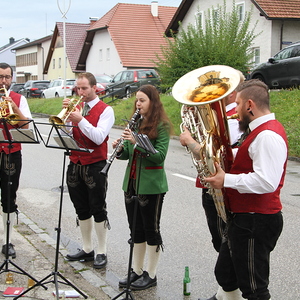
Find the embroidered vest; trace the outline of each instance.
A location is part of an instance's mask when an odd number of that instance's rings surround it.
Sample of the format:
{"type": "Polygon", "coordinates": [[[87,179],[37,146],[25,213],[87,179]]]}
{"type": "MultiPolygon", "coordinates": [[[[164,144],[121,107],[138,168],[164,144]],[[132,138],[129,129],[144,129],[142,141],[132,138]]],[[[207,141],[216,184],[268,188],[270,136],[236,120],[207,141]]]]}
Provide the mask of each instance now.
{"type": "MultiPolygon", "coordinates": [[[[236,189],[226,188],[226,192],[228,200],[225,204],[228,210],[235,213],[245,213],[252,212],[266,214],[274,214],[278,212],[282,209],[280,198],[280,191],[283,186],[287,160],[284,165],[284,170],[279,184],[277,188],[274,192],[262,194],[244,193],[239,193],[236,189]]],[[[230,171],[231,174],[236,174],[253,172],[253,163],[248,153],[248,148],[259,133],[265,130],[272,130],[281,136],[287,144],[287,138],[283,126],[276,120],[271,120],[259,126],[251,132],[239,148],[234,162],[230,171]]]]}
{"type": "MultiPolygon", "coordinates": [[[[13,153],[21,150],[21,143],[14,143],[12,144],[12,148],[9,149],[9,143],[1,143],[0,145],[1,149],[0,152],[4,151],[7,155],[10,151],[10,153],[13,153]]],[[[12,91],[11,90],[9,95],[18,107],[20,106],[21,95],[12,91]]],[[[6,122],[7,128],[8,130],[19,127],[18,124],[13,126],[7,123],[6,122]]],[[[4,128],[4,126],[1,122],[0,127],[3,131],[4,136],[7,141],[8,138],[4,128]]],[[[8,114],[8,109],[7,112],[8,114]]]]}
{"type": "MultiPolygon", "coordinates": [[[[82,133],[78,127],[73,127],[73,136],[79,147],[93,150],[90,154],[89,152],[71,151],[70,160],[74,163],[79,163],[83,165],[91,164],[100,161],[107,159],[107,145],[108,135],[105,139],[100,145],[95,144],[94,142],[89,139],[82,133]]],[[[85,117],[92,125],[96,127],[99,119],[104,110],[108,105],[101,101],[100,101],[92,108],[91,108],[89,112],[85,117]]],[[[76,126],[79,124],[75,123],[72,125],[76,126]]]]}

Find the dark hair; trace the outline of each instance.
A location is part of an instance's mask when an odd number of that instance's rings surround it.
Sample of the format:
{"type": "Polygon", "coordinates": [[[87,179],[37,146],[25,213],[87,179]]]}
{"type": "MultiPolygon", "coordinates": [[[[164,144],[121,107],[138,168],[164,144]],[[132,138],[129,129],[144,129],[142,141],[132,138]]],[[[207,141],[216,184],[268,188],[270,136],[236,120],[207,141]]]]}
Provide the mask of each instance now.
{"type": "Polygon", "coordinates": [[[79,74],[77,79],[79,79],[86,78],[88,81],[91,87],[95,86],[96,84],[97,86],[97,82],[95,77],[92,73],[88,72],[84,72],[86,73],[81,73],[79,74]]]}
{"type": "Polygon", "coordinates": [[[13,70],[11,66],[9,64],[5,63],[0,63],[0,69],[5,69],[10,68],[11,72],[11,76],[13,76],[13,70]]]}
{"type": "MultiPolygon", "coordinates": [[[[152,85],[142,85],[136,92],[140,91],[146,94],[150,100],[149,110],[142,123],[141,122],[140,131],[142,133],[147,134],[150,139],[155,139],[158,134],[157,129],[158,125],[162,122],[165,127],[166,127],[170,134],[172,133],[172,125],[164,109],[162,102],[161,102],[159,93],[156,87],[152,85]]],[[[137,99],[135,102],[134,109],[136,109],[136,105],[137,99]]]]}
{"type": "Polygon", "coordinates": [[[249,99],[253,100],[256,104],[258,108],[263,110],[265,109],[269,109],[270,105],[269,94],[269,90],[267,85],[263,82],[257,79],[252,79],[239,84],[239,85],[236,89],[243,101],[245,101],[249,99]]]}

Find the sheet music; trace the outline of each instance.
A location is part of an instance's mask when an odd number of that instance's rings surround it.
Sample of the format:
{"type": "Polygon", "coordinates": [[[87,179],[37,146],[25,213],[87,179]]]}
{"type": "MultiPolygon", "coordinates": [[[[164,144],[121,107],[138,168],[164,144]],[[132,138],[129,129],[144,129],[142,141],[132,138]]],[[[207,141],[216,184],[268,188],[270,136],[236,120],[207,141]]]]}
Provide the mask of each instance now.
{"type": "MultiPolygon", "coordinates": [[[[35,137],[33,129],[12,129],[11,128],[10,133],[12,137],[12,140],[16,142],[31,142],[35,141],[35,137]]],[[[1,130],[1,134],[3,135],[3,133],[1,130]]],[[[0,140],[1,138],[3,136],[0,136],[0,140]]]]}
{"type": "Polygon", "coordinates": [[[147,135],[143,134],[138,134],[134,132],[133,133],[134,137],[136,141],[137,145],[138,146],[149,152],[153,154],[158,153],[158,151],[154,148],[147,135]]]}

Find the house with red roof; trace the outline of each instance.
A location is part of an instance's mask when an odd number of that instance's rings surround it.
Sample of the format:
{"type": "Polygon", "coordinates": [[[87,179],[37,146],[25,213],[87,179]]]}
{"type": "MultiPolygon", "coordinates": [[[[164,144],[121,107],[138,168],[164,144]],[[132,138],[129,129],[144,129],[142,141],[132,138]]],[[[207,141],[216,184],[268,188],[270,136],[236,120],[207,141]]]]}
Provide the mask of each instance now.
{"type": "Polygon", "coordinates": [[[44,70],[50,80],[64,77],[62,64],[64,53],[66,51],[67,62],[66,79],[76,78],[76,73],[88,71],[96,75],[103,74],[113,75],[124,69],[141,68],[155,68],[156,54],[161,54],[161,46],[166,45],[165,35],[165,31],[177,8],[176,7],[158,6],[157,1],[152,1],[151,5],[146,5],[122,3],[117,4],[101,18],[97,20],[91,19],[89,24],[65,23],[66,48],[64,51],[64,31],[62,22],[57,22],[54,31],[44,70]]]}
{"type": "MultiPolygon", "coordinates": [[[[255,34],[260,33],[254,41],[252,46],[253,58],[253,66],[266,61],[275,54],[287,45],[300,40],[299,31],[300,33],[300,0],[236,0],[235,4],[238,10],[240,19],[243,20],[246,12],[252,12],[251,22],[249,29],[253,28],[255,23],[257,22],[255,34]]],[[[182,22],[182,28],[187,28],[188,24],[195,24],[197,17],[203,25],[205,21],[205,14],[208,9],[215,9],[219,5],[224,5],[224,0],[182,0],[182,1],[167,28],[165,33],[170,36],[170,29],[175,33],[180,32],[179,22],[182,22]]],[[[228,11],[232,9],[233,0],[226,0],[226,6],[228,11]]]]}
{"type": "Polygon", "coordinates": [[[151,5],[134,4],[126,3],[118,3],[102,17],[91,25],[88,30],[76,68],[77,72],[86,70],[95,74],[103,74],[114,75],[120,71],[128,69],[139,68],[155,68],[156,54],[160,55],[161,51],[161,47],[166,45],[165,35],[165,31],[177,9],[177,7],[159,6],[157,1],[152,1],[151,5]]]}

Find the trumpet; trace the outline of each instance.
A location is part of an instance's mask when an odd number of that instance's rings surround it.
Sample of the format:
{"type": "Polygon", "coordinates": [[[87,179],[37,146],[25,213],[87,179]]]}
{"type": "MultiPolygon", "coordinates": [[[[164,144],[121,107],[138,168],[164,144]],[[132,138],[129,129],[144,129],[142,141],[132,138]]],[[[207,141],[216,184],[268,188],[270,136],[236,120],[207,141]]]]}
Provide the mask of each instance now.
{"type": "MultiPolygon", "coordinates": [[[[11,125],[15,125],[19,123],[20,119],[20,117],[18,114],[14,113],[12,107],[11,102],[4,100],[1,96],[0,105],[0,118],[3,118],[8,120],[11,125]]],[[[1,87],[3,88],[0,88],[0,92],[4,92],[4,96],[6,97],[10,97],[9,96],[7,89],[5,87],[1,87]]]]}
{"type": "MultiPolygon", "coordinates": [[[[75,111],[77,106],[79,105],[83,97],[82,95],[79,99],[72,98],[69,103],[67,107],[63,108],[59,114],[57,116],[53,115],[49,117],[49,122],[56,125],[60,126],[65,125],[65,124],[71,113],[75,111]]],[[[80,111],[81,113],[82,109],[80,106],[80,111]]]]}
{"type": "MultiPolygon", "coordinates": [[[[103,168],[100,172],[103,175],[107,176],[108,171],[113,161],[116,157],[119,151],[120,153],[121,149],[121,148],[123,144],[124,140],[123,138],[120,138],[113,152],[107,161],[106,165],[103,168]]],[[[137,109],[133,115],[126,128],[127,129],[133,129],[137,122],[137,121],[140,117],[139,110],[141,109],[137,109]]]]}

